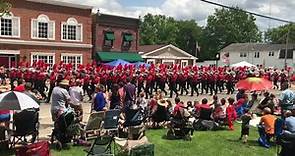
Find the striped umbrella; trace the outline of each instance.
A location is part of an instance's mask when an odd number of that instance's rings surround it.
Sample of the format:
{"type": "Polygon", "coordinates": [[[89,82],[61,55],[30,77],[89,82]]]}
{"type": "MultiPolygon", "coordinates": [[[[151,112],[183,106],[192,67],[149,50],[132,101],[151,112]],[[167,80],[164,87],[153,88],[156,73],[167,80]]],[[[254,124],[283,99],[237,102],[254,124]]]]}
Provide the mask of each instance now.
{"type": "Polygon", "coordinates": [[[11,92],[7,92],[0,94],[0,110],[22,110],[30,108],[39,108],[39,104],[35,99],[28,95],[24,93],[15,91],[9,91],[11,92]]]}

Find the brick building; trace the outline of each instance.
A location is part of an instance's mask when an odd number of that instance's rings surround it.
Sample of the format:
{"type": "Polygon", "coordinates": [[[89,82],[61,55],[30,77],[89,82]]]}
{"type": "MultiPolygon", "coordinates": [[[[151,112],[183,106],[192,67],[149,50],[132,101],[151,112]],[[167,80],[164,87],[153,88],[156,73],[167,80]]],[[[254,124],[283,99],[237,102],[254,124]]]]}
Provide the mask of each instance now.
{"type": "Polygon", "coordinates": [[[103,62],[111,61],[117,59],[123,59],[127,61],[133,62],[138,61],[143,61],[142,57],[137,53],[139,46],[139,19],[104,14],[98,13],[93,16],[93,49],[94,53],[93,54],[94,58],[98,61],[103,62]]]}
{"type": "Polygon", "coordinates": [[[3,65],[7,67],[17,66],[17,62],[28,62],[32,63],[35,61],[42,60],[51,66],[55,63],[62,61],[67,63],[71,63],[75,65],[89,63],[91,62],[92,48],[92,20],[91,15],[92,7],[81,5],[73,4],[52,0],[48,1],[38,0],[11,0],[12,7],[10,11],[10,15],[6,15],[0,18],[0,65],[3,65]]]}

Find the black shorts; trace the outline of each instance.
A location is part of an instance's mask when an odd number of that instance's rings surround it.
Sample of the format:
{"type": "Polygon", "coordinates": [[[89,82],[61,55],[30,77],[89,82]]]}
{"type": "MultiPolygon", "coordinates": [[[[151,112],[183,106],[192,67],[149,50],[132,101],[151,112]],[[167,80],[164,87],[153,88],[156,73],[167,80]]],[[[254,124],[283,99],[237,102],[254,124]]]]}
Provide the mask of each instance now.
{"type": "Polygon", "coordinates": [[[248,127],[244,127],[243,129],[242,127],[241,134],[244,135],[249,135],[249,128],[248,127]]]}

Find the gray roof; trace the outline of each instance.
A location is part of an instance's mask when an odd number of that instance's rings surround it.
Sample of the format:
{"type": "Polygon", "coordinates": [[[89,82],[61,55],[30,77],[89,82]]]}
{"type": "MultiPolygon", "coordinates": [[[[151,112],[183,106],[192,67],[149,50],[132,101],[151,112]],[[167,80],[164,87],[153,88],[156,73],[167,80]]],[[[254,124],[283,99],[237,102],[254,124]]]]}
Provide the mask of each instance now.
{"type": "MultiPolygon", "coordinates": [[[[222,52],[233,52],[250,51],[278,51],[284,49],[286,49],[286,44],[279,44],[261,43],[233,43],[219,51],[222,52]]],[[[288,49],[295,49],[295,44],[289,44],[288,47],[288,49]]]]}

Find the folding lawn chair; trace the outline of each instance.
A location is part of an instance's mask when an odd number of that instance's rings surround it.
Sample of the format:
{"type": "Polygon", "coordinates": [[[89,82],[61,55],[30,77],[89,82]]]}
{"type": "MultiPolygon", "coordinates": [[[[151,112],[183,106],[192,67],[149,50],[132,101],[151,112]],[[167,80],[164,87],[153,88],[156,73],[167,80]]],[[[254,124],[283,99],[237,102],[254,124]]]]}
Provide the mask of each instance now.
{"type": "Polygon", "coordinates": [[[85,131],[86,139],[90,139],[94,137],[95,139],[95,137],[100,135],[100,131],[102,127],[100,126],[102,126],[102,122],[104,118],[105,112],[101,111],[102,112],[95,112],[91,113],[88,119],[88,121],[85,126],[85,131]]]}
{"type": "MultiPolygon", "coordinates": [[[[106,135],[102,136],[97,136],[97,137],[94,141],[89,149],[90,150],[86,150],[87,154],[87,156],[91,155],[94,156],[109,156],[114,155],[115,151],[114,152],[113,151],[111,147],[113,143],[114,147],[115,145],[115,135],[118,134],[119,119],[120,111],[121,110],[110,110],[105,113],[105,115],[103,125],[103,130],[107,131],[106,132],[106,135]]],[[[114,148],[114,150],[115,150],[115,146],[114,148]]]]}
{"type": "Polygon", "coordinates": [[[39,114],[37,110],[33,109],[27,109],[25,110],[20,111],[22,112],[16,113],[14,114],[13,119],[13,129],[11,130],[12,142],[11,140],[12,147],[16,147],[14,146],[18,143],[23,143],[27,144],[28,142],[26,138],[26,137],[31,135],[32,137],[31,142],[33,143],[36,139],[38,135],[39,119],[38,121],[39,115],[39,114]]]}
{"type": "Polygon", "coordinates": [[[131,148],[130,155],[131,156],[154,156],[154,144],[143,144],[145,145],[138,146],[132,149],[131,148]]]}

